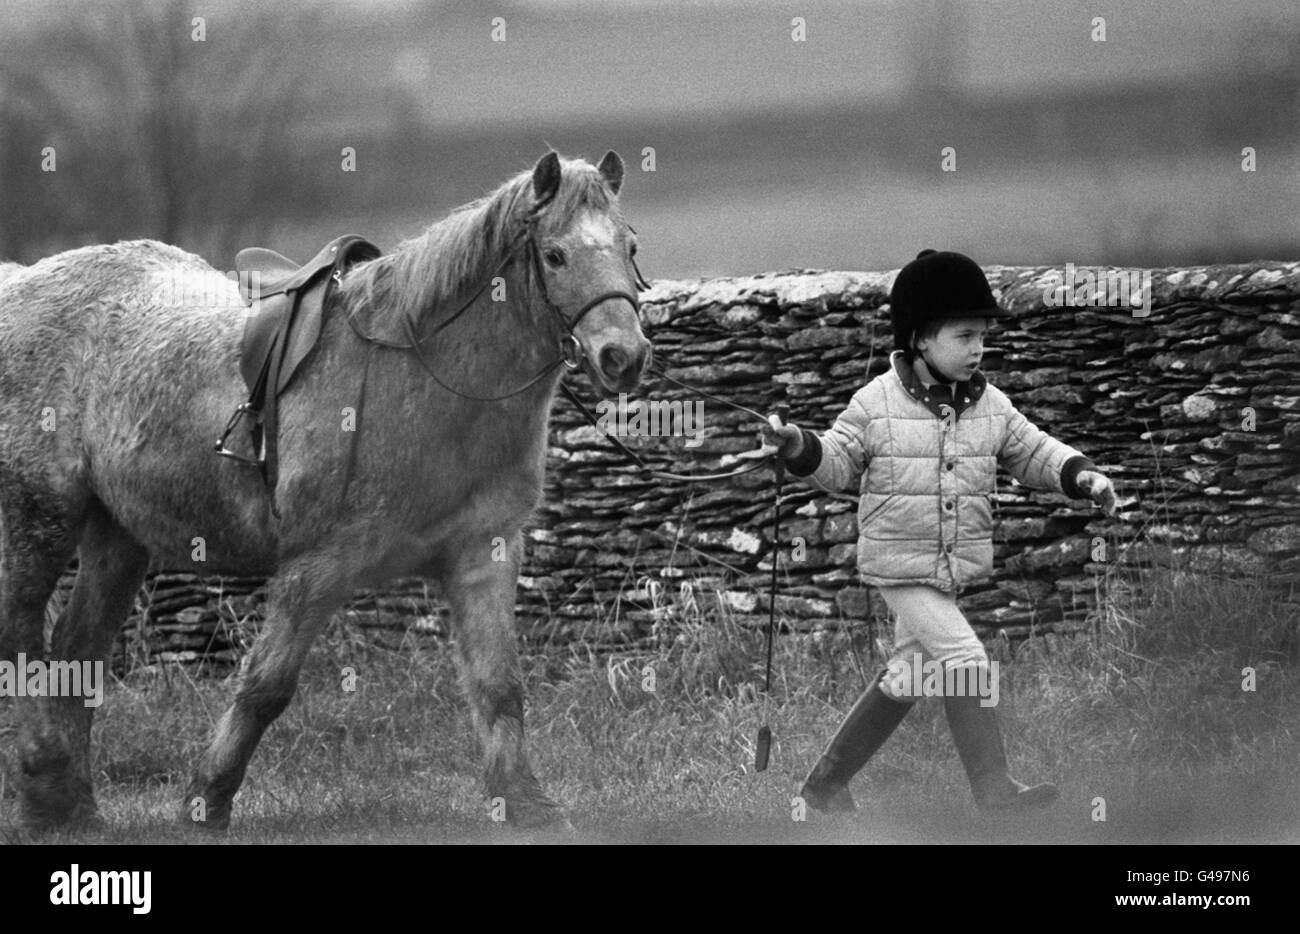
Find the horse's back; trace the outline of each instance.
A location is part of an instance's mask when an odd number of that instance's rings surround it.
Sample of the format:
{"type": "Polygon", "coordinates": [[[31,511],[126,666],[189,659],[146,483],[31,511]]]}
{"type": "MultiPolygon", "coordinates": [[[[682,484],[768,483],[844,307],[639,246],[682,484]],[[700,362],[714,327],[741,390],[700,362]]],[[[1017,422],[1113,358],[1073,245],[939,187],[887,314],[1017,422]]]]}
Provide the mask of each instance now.
{"type": "MultiPolygon", "coordinates": [[[[51,256],[31,266],[0,271],[0,384],[4,389],[2,402],[11,424],[22,424],[21,411],[38,399],[64,416],[84,411],[91,393],[108,388],[95,382],[95,376],[120,377],[133,358],[191,340],[206,317],[218,332],[239,326],[235,315],[220,323],[202,307],[188,307],[183,300],[214,286],[222,277],[199,257],[155,241],[131,241],[117,244],[85,247],[51,256]]],[[[229,303],[235,284],[228,281],[225,296],[217,293],[219,300],[229,303]]]]}
{"type": "Polygon", "coordinates": [[[134,317],[151,317],[179,308],[175,297],[198,291],[190,284],[221,276],[198,256],[155,241],[142,240],[84,247],[53,255],[30,266],[0,265],[0,351],[5,353],[0,366],[14,368],[13,354],[71,349],[79,338],[99,339],[105,326],[134,317]]]}

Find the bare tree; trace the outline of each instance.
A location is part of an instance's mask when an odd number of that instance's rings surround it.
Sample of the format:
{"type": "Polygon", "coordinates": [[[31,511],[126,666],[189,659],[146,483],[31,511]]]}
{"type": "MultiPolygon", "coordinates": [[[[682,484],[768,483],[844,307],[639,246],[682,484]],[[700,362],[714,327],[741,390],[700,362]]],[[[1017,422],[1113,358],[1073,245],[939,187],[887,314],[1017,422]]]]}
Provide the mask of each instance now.
{"type": "Polygon", "coordinates": [[[139,0],[110,4],[81,1],[68,4],[62,16],[46,25],[6,31],[0,43],[0,170],[11,183],[0,189],[0,250],[15,259],[82,242],[146,235],[208,254],[228,255],[239,242],[264,234],[276,204],[291,201],[302,180],[294,165],[292,140],[298,117],[314,103],[310,74],[322,37],[315,9],[296,4],[291,11],[249,4],[203,5],[214,15],[200,16],[191,0],[139,0]],[[41,163],[48,146],[54,148],[55,171],[41,163]]]}

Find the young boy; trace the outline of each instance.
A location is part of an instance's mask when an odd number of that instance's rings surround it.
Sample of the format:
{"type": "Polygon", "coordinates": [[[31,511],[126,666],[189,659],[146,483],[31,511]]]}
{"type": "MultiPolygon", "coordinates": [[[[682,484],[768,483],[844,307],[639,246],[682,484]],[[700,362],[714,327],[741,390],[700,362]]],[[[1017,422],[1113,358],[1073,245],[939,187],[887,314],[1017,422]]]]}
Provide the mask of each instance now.
{"type": "Polygon", "coordinates": [[[763,436],[786,458],[789,471],[824,490],[859,489],[857,565],[864,582],[877,586],[896,619],[895,650],[887,666],[852,708],[803,784],[801,796],[822,811],[848,811],[856,807],[846,785],[905,717],[919,694],[901,675],[921,668],[913,661],[944,666],[944,710],[977,805],[984,810],[1020,809],[1050,804],[1058,794],[1051,783],[1028,787],[1010,778],[995,710],[977,692],[952,690],[956,674],[967,674],[966,684],[989,684],[988,658],[982,644],[954,600],[960,588],[991,575],[993,550],[991,502],[999,463],[1025,485],[1094,500],[1110,515],[1116,506],[1113,486],[1084,455],[1033,426],[979,370],[989,320],[1009,316],[995,301],[981,267],[962,254],[925,250],[899,272],[889,296],[895,344],[890,369],[859,390],[828,432],[819,435],[771,417],[763,436]]]}

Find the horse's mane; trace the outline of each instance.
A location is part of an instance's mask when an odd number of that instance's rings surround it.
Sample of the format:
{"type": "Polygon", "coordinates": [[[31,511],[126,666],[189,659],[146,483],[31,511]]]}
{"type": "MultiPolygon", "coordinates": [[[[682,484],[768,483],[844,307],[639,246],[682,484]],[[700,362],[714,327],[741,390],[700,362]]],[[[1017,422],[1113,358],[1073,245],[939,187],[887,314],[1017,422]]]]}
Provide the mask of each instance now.
{"type": "Polygon", "coordinates": [[[10,276],[28,267],[19,263],[0,261],[0,282],[2,282],[10,276]]]}
{"type": "MultiPolygon", "coordinates": [[[[390,253],[356,267],[347,277],[343,292],[349,302],[372,304],[382,300],[391,307],[388,313],[405,315],[415,321],[484,285],[492,272],[515,246],[533,205],[532,170],[519,173],[482,198],[458,208],[419,235],[405,241],[390,253]]],[[[585,207],[603,213],[615,209],[614,196],[597,169],[584,160],[561,160],[561,182],[553,199],[541,211],[538,221],[543,232],[566,228],[578,210],[585,207]]]]}

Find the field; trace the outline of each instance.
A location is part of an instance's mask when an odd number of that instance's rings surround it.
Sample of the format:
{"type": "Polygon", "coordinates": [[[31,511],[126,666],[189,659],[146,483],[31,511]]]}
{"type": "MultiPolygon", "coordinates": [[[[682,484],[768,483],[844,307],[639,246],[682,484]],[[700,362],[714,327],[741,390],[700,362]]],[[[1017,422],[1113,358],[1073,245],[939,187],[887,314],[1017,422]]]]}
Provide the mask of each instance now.
{"type": "MultiPolygon", "coordinates": [[[[1031,817],[994,819],[975,812],[937,700],[923,701],[851,786],[861,810],[849,818],[792,820],[792,799],[805,772],[862,686],[871,648],[839,635],[780,640],[767,708],[754,692],[762,677],[762,636],[739,628],[698,593],[676,636],[656,647],[598,657],[573,649],[526,656],[529,741],[535,767],[548,790],[568,809],[574,833],[525,833],[491,821],[479,788],[477,752],[447,646],[379,650],[335,622],[305,668],[299,696],[261,742],[224,839],[194,833],[176,823],[180,793],[211,727],[230,698],[229,682],[176,668],[134,671],[112,687],[97,719],[95,772],[103,828],[46,840],[83,843],[788,842],[1300,842],[1300,711],[1293,702],[1300,685],[1295,612],[1260,581],[1216,581],[1168,569],[1154,571],[1110,600],[1090,637],[1035,637],[1010,654],[1005,646],[990,647],[1003,664],[1001,712],[1014,774],[1024,780],[1055,779],[1063,792],[1057,806],[1031,817]],[[764,718],[775,734],[771,767],[762,774],[752,769],[754,736],[764,718]],[[1242,691],[1242,668],[1256,669],[1257,691],[1242,691]],[[346,667],[358,673],[355,691],[341,690],[346,667]],[[654,692],[643,690],[646,666],[654,669],[654,692]],[[1105,821],[1096,820],[1098,796],[1105,799],[1105,821]]],[[[4,780],[2,832],[14,842],[12,779],[4,780]]],[[[10,746],[8,706],[0,708],[0,744],[10,746]]]]}

